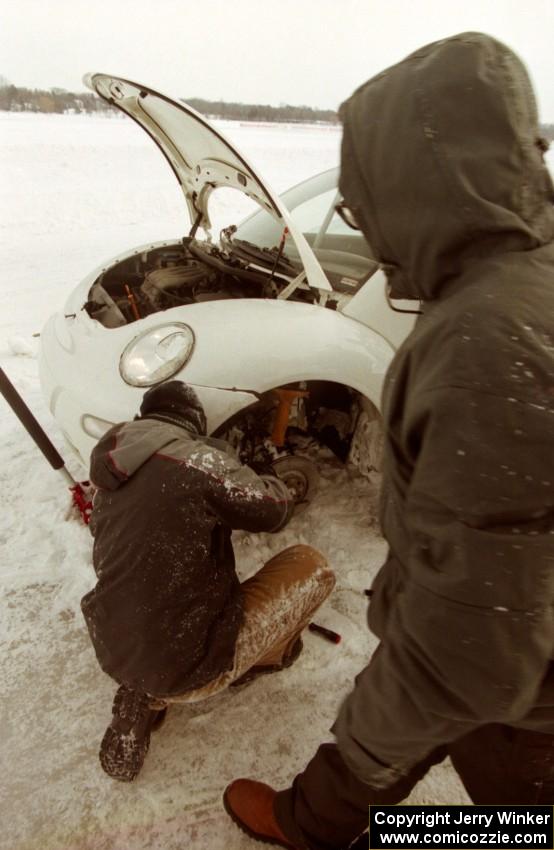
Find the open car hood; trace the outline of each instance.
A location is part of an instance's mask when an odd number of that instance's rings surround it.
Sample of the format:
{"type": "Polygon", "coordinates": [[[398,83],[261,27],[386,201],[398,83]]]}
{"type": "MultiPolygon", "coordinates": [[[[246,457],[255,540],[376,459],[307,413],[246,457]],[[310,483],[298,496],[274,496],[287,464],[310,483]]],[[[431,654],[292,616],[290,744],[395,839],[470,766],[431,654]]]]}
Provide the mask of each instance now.
{"type": "Polygon", "coordinates": [[[104,74],[94,73],[85,75],[83,82],[102,98],[132,118],[147,132],[163,153],[178,180],[186,200],[191,221],[209,232],[211,226],[208,211],[208,201],[213,190],[219,187],[235,188],[254,200],[287,227],[295,243],[304,267],[309,285],[322,290],[332,290],[329,282],[301,231],[293,222],[290,215],[277,194],[273,193],[234,146],[200,114],[186,104],[176,101],[141,84],[104,74]]]}

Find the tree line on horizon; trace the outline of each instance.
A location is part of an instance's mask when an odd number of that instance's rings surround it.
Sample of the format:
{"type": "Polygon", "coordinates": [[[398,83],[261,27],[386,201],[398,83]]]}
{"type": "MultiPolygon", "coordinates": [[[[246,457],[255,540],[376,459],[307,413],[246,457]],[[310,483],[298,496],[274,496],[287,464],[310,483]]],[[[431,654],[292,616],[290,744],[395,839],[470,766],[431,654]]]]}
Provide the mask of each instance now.
{"type": "MultiPolygon", "coordinates": [[[[69,113],[73,114],[112,113],[116,111],[112,106],[92,92],[73,93],[60,88],[52,88],[47,90],[31,89],[3,83],[0,77],[0,111],[55,113],[60,114],[69,113]]],[[[319,122],[338,123],[338,116],[334,110],[315,109],[307,106],[295,106],[283,104],[277,107],[259,104],[229,103],[222,101],[211,101],[199,98],[182,98],[180,99],[207,117],[236,120],[253,121],[313,123],[319,122]]]]}
{"type": "MultiPolygon", "coordinates": [[[[60,88],[53,88],[46,90],[25,88],[12,85],[0,75],[0,111],[53,113],[88,114],[98,113],[113,114],[117,111],[112,106],[92,92],[73,93],[60,88]]],[[[182,102],[186,103],[208,118],[246,121],[300,123],[338,123],[338,115],[336,111],[284,104],[277,107],[268,105],[206,100],[199,98],[181,98],[182,102]]],[[[541,130],[548,140],[554,141],[554,123],[542,123],[541,130]]]]}
{"type": "Polygon", "coordinates": [[[295,106],[283,104],[277,107],[260,104],[247,104],[234,102],[216,101],[211,101],[199,98],[182,98],[181,100],[199,112],[208,117],[234,120],[255,121],[313,123],[338,123],[338,113],[334,110],[317,109],[307,106],[295,106]]]}

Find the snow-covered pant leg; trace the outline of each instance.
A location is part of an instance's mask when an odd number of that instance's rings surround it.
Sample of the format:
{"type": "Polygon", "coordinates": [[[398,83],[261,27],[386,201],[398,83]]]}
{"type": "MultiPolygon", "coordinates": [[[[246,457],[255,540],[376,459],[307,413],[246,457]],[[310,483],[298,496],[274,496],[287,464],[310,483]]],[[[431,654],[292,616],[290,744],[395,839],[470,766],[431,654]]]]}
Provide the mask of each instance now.
{"type": "Polygon", "coordinates": [[[446,748],[439,748],[411,769],[409,773],[388,788],[376,790],[362,782],[348,769],[335,744],[323,744],[302,773],[295,778],[292,788],[278,792],[274,806],[275,816],[281,829],[291,843],[310,850],[335,850],[346,847],[368,827],[368,805],[396,805],[406,798],[417,783],[433,765],[442,761],[446,756],[446,748]]]}
{"type": "Polygon", "coordinates": [[[167,698],[166,703],[191,703],[206,699],[221,691],[251,668],[255,666],[279,664],[289,649],[309,622],[313,614],[331,592],[335,583],[335,576],[321,553],[307,545],[297,544],[282,551],[271,559],[253,576],[240,586],[243,598],[244,618],[236,641],[233,667],[203,687],[180,695],[167,698]]]}
{"type": "Polygon", "coordinates": [[[554,735],[497,724],[488,724],[461,738],[449,746],[449,755],[473,803],[478,804],[554,804],[554,735]]]}
{"type": "Polygon", "coordinates": [[[252,577],[241,585],[244,609],[244,622],[238,637],[236,653],[237,678],[253,666],[279,664],[315,612],[331,592],[335,584],[335,576],[321,553],[309,546],[297,544],[282,551],[272,558],[252,577]]]}

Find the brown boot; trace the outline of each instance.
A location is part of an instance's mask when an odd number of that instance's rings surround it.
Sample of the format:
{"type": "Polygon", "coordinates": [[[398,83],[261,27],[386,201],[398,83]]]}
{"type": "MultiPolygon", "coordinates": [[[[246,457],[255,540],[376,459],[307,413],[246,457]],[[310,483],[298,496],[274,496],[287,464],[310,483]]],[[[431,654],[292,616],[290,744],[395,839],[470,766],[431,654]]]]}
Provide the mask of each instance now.
{"type": "Polygon", "coordinates": [[[251,837],[263,842],[283,847],[289,850],[300,850],[297,846],[292,844],[283,833],[277,823],[274,813],[274,800],[277,792],[266,784],[248,779],[239,779],[234,781],[225,789],[223,800],[226,811],[238,827],[251,837]]]}

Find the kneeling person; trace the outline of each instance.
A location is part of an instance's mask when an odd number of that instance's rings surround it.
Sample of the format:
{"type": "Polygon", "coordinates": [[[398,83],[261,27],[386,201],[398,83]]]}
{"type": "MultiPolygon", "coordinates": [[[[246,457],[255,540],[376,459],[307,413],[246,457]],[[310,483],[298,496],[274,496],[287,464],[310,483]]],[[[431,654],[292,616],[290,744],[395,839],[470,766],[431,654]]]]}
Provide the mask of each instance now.
{"type": "Polygon", "coordinates": [[[101,668],[120,684],[112,708],[113,718],[101,744],[100,759],[103,769],[116,780],[131,781],[138,775],[149,746],[150,732],[161,723],[169,702],[196,702],[263,672],[272,672],[290,666],[302,648],[300,633],[334,586],[334,575],[319,552],[305,545],[292,546],[274,557],[254,576],[241,585],[236,575],[231,530],[278,531],[292,515],[293,503],[285,485],[275,476],[260,476],[239,462],[223,442],[206,437],[206,417],[196,393],[181,381],[171,381],[146,391],[137,419],[113,426],[94,448],[91,459],[91,479],[97,489],[90,527],[94,537],[93,559],[98,582],[82,600],[82,609],[101,668]]]}

